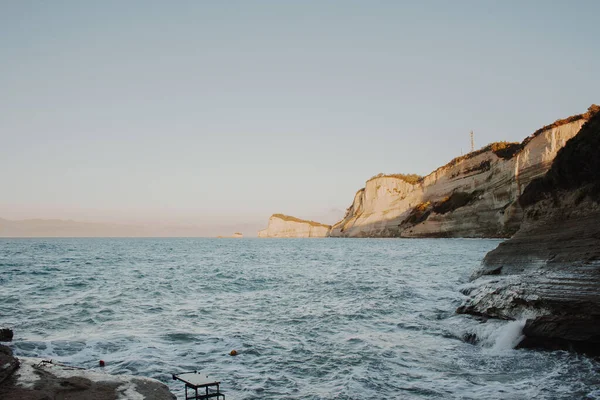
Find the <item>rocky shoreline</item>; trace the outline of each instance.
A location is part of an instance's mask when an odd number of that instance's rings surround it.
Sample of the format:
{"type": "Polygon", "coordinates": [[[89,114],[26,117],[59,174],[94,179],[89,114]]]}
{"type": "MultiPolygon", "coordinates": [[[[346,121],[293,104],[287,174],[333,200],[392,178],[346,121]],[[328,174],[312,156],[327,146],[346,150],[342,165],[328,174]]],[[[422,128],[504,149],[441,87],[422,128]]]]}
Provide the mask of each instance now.
{"type": "Polygon", "coordinates": [[[473,284],[464,293],[470,297],[456,312],[489,318],[527,319],[523,331],[525,338],[518,346],[523,347],[573,350],[600,356],[600,160],[597,155],[600,150],[600,112],[594,114],[577,135],[561,149],[546,175],[531,182],[525,189],[519,201],[524,210],[524,219],[520,229],[514,236],[486,255],[481,268],[472,276],[473,284]]]}
{"type": "Polygon", "coordinates": [[[58,364],[51,361],[35,358],[15,357],[8,346],[0,345],[0,398],[4,400],[88,399],[101,400],[136,399],[159,400],[172,400],[177,398],[171,393],[166,385],[154,379],[127,375],[115,375],[58,364]]]}

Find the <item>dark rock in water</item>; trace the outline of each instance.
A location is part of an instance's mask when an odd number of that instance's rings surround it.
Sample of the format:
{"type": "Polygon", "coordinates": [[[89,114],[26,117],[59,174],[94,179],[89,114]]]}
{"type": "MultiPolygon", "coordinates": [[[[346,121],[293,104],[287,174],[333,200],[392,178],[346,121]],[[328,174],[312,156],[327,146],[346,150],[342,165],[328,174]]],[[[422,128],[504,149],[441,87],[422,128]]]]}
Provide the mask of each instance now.
{"type": "Polygon", "coordinates": [[[464,342],[471,344],[477,344],[479,341],[479,339],[476,334],[472,333],[465,333],[462,338],[464,342]]]}
{"type": "Polygon", "coordinates": [[[600,315],[586,317],[582,316],[573,317],[569,316],[545,316],[534,319],[527,320],[523,332],[526,338],[517,346],[520,348],[543,348],[555,350],[568,350],[586,353],[592,355],[600,355],[600,315]]]}
{"type": "Polygon", "coordinates": [[[12,350],[8,347],[4,345],[0,345],[0,354],[2,354],[12,356],[12,350]]]}
{"type": "Polygon", "coordinates": [[[461,313],[507,319],[529,318],[523,331],[526,337],[519,347],[542,347],[552,349],[565,349],[595,354],[600,354],[600,160],[600,115],[594,107],[593,115],[577,134],[559,152],[547,174],[533,181],[525,189],[520,203],[524,206],[524,220],[518,232],[511,238],[486,255],[482,268],[471,277],[476,283],[468,293],[469,299],[456,311],[461,313]]]}
{"type": "Polygon", "coordinates": [[[13,332],[11,329],[7,328],[0,328],[0,341],[12,341],[13,337],[13,332]]]}
{"type": "Polygon", "coordinates": [[[14,356],[13,358],[11,349],[5,346],[0,345],[0,384],[10,377],[15,370],[19,367],[19,363],[17,359],[14,356]]]}

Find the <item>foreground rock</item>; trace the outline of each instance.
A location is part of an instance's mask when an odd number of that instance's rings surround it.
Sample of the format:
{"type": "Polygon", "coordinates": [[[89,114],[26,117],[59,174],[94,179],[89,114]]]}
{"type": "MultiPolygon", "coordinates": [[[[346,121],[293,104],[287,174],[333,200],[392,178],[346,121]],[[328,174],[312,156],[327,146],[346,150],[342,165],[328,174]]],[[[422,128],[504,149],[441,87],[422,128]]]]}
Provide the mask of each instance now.
{"type": "Polygon", "coordinates": [[[357,192],[344,218],[332,227],[330,236],[337,237],[509,237],[518,230],[523,216],[522,209],[517,201],[523,190],[533,179],[546,173],[557,153],[569,139],[575,136],[594,111],[560,120],[537,131],[520,143],[499,142],[457,158],[424,177],[400,174],[376,176],[367,181],[365,187],[357,192]]]}
{"type": "Polygon", "coordinates": [[[11,376],[14,372],[19,366],[19,362],[12,354],[12,350],[6,346],[0,345],[0,385],[11,376]]]}
{"type": "Polygon", "coordinates": [[[49,363],[37,358],[19,358],[20,364],[19,369],[13,369],[12,373],[4,381],[0,381],[0,398],[4,400],[35,400],[58,399],[83,399],[106,400],[128,399],[169,400],[177,398],[168,389],[166,385],[153,379],[122,375],[113,375],[49,363]]]}
{"type": "Polygon", "coordinates": [[[527,318],[524,331],[526,337],[520,346],[569,349],[600,355],[600,156],[600,113],[595,113],[579,132],[558,154],[551,168],[545,176],[530,182],[519,200],[526,216],[520,230],[509,240],[501,244],[485,257],[482,268],[474,274],[472,287],[464,291],[471,297],[457,312],[496,318],[514,319],[527,318]]]}
{"type": "Polygon", "coordinates": [[[331,226],[312,221],[304,220],[281,214],[275,214],[270,217],[267,228],[258,232],[258,237],[263,238],[304,238],[327,237],[331,228],[331,226]]]}

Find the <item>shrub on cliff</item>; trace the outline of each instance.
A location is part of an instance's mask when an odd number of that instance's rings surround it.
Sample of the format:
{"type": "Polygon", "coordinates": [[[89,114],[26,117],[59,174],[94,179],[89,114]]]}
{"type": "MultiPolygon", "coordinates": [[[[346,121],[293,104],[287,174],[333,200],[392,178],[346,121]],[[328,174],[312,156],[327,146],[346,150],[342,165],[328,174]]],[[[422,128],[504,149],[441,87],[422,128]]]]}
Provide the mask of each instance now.
{"type": "Polygon", "coordinates": [[[504,159],[508,159],[512,158],[515,154],[521,150],[522,148],[521,144],[516,142],[509,142],[504,141],[500,142],[496,142],[491,144],[491,151],[499,157],[504,159]]]}
{"type": "Polygon", "coordinates": [[[427,220],[431,213],[434,212],[438,214],[445,214],[467,205],[475,200],[481,195],[481,191],[468,192],[455,192],[440,201],[433,203],[429,201],[422,203],[420,203],[414,207],[408,217],[403,222],[412,225],[416,225],[427,220]]]}
{"type": "Polygon", "coordinates": [[[600,111],[600,106],[598,105],[592,104],[586,113],[571,116],[567,118],[557,120],[553,123],[542,127],[526,138],[521,143],[515,142],[508,142],[504,141],[491,143],[482,148],[453,159],[448,163],[439,169],[453,166],[464,160],[469,159],[488,151],[492,151],[499,157],[505,159],[510,159],[520,152],[531,140],[540,134],[550,129],[583,119],[589,120],[593,116],[600,111]]]}
{"type": "Polygon", "coordinates": [[[454,192],[448,197],[441,201],[436,203],[433,208],[433,211],[439,214],[445,214],[449,212],[453,211],[461,207],[465,206],[477,198],[481,193],[481,191],[475,191],[470,193],[464,192],[454,192]]]}
{"type": "Polygon", "coordinates": [[[423,180],[423,177],[419,175],[415,174],[400,174],[402,173],[394,174],[386,174],[380,173],[370,178],[367,182],[377,178],[383,178],[388,177],[397,178],[403,180],[408,183],[413,185],[419,183],[423,180]]]}
{"type": "Polygon", "coordinates": [[[424,203],[421,203],[414,207],[410,214],[404,222],[408,223],[412,225],[416,225],[426,220],[429,216],[431,212],[431,203],[428,201],[424,203]]]}
{"type": "Polygon", "coordinates": [[[589,110],[585,113],[571,116],[567,118],[557,120],[553,123],[545,126],[539,129],[533,133],[530,137],[534,137],[547,130],[550,129],[583,119],[590,119],[594,115],[600,111],[600,105],[593,104],[587,109],[589,110]]]}

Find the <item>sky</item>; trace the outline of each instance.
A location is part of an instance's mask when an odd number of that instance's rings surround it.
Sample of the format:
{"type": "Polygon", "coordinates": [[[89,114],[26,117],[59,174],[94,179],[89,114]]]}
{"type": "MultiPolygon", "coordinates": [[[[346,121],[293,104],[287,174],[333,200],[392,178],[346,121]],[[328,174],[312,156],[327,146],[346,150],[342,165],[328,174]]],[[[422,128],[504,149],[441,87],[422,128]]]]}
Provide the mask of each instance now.
{"type": "Polygon", "coordinates": [[[469,149],[469,131],[475,131],[476,148],[499,140],[520,141],[540,127],[560,118],[584,112],[591,103],[600,103],[600,34],[597,21],[599,1],[251,1],[56,1],[0,0],[0,219],[53,218],[96,222],[228,226],[265,226],[271,213],[283,213],[330,223],[339,218],[367,179],[379,173],[414,173],[425,175],[469,149]]]}

